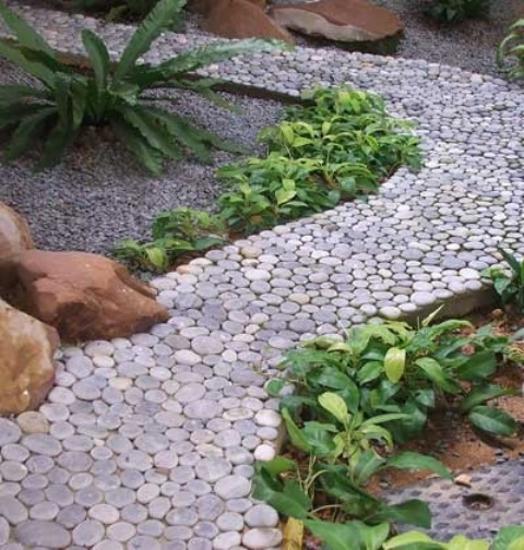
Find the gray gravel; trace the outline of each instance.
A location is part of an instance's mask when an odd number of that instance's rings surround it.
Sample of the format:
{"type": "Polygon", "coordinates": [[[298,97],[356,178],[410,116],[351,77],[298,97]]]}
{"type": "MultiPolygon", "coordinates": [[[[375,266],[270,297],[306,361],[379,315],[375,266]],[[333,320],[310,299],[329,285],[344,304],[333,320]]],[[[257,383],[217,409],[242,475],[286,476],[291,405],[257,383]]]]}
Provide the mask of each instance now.
{"type": "MultiPolygon", "coordinates": [[[[180,206],[213,209],[223,188],[214,175],[216,167],[234,159],[234,155],[217,151],[214,165],[203,165],[194,159],[166,165],[165,173],[159,178],[152,177],[144,171],[122,145],[114,141],[109,132],[86,130],[60,166],[35,174],[31,159],[23,159],[13,164],[0,164],[0,199],[27,216],[36,242],[39,247],[59,250],[72,249],[100,252],[108,252],[117,240],[128,237],[142,238],[148,235],[152,218],[160,211],[180,206]]],[[[278,102],[223,94],[225,98],[238,108],[239,112],[224,110],[190,94],[178,94],[177,111],[188,115],[205,127],[254,151],[258,150],[256,135],[260,129],[277,121],[282,107],[278,102]]],[[[1,81],[15,81],[19,79],[18,71],[0,59],[1,81]]]]}

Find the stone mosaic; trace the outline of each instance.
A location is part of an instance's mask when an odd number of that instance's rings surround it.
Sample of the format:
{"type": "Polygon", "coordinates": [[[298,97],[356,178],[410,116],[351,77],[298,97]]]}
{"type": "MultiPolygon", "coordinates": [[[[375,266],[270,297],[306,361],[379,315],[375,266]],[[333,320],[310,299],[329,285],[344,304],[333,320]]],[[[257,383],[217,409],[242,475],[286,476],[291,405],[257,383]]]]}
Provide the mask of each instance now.
{"type": "MultiPolygon", "coordinates": [[[[274,510],[249,498],[254,459],[271,459],[279,440],[278,404],[263,391],[267,370],[274,367],[285,350],[316,334],[340,334],[345,328],[379,316],[396,319],[482,289],[481,270],[498,261],[497,246],[501,243],[523,255],[524,189],[523,165],[524,95],[517,87],[500,80],[434,64],[334,51],[299,48],[291,52],[234,60],[208,71],[230,81],[295,96],[310,85],[344,82],[383,94],[392,113],[415,120],[425,153],[425,165],[418,174],[400,168],[374,196],[233,243],[153,281],[160,302],[170,308],[171,320],[130,338],[91,342],[81,347],[65,347],[60,351],[57,384],[40,410],[11,420],[0,418],[0,543],[8,550],[40,545],[49,548],[205,550],[278,548],[282,537],[274,510]]],[[[61,51],[78,51],[78,30],[86,26],[101,32],[117,53],[131,28],[104,24],[92,19],[23,7],[23,11],[61,51]]],[[[155,60],[205,39],[169,33],[160,40],[151,55],[155,60]]]]}

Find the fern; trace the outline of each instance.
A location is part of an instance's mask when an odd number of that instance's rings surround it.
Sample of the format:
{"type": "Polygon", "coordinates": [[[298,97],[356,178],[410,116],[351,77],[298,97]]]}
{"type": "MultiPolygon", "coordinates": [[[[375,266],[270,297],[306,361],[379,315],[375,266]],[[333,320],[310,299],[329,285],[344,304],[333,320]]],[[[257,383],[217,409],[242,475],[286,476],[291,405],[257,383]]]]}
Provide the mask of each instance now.
{"type": "Polygon", "coordinates": [[[82,41],[90,62],[92,72],[87,75],[61,62],[47,42],[20,17],[9,9],[0,0],[0,15],[17,40],[14,45],[0,43],[0,55],[24,70],[40,82],[40,87],[0,85],[0,129],[10,130],[10,141],[5,150],[5,160],[13,160],[32,150],[37,141],[44,142],[42,157],[37,166],[43,169],[59,162],[82,128],[91,125],[109,125],[115,134],[149,172],[159,175],[165,159],[179,159],[185,151],[192,151],[201,161],[211,161],[210,147],[234,151],[239,149],[180,116],[157,107],[151,103],[155,98],[143,96],[149,88],[187,89],[211,99],[216,99],[212,88],[217,81],[210,79],[193,80],[188,75],[198,68],[253,51],[273,49],[279,45],[273,41],[251,40],[213,44],[186,52],[157,66],[139,61],[163,31],[174,19],[187,0],[160,0],[135,31],[115,67],[111,63],[108,49],[102,40],[90,30],[82,31],[82,41]]]}
{"type": "Polygon", "coordinates": [[[507,73],[510,78],[517,79],[524,79],[524,18],[516,21],[510,28],[508,34],[501,43],[497,51],[497,61],[500,68],[507,73]]]}

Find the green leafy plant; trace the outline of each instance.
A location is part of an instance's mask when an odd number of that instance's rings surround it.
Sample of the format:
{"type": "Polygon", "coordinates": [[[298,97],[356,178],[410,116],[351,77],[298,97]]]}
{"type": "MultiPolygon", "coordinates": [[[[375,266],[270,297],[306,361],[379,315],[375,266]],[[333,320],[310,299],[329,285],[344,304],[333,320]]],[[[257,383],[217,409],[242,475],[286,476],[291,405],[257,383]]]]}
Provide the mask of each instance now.
{"type": "Polygon", "coordinates": [[[305,344],[303,348],[289,352],[282,365],[286,370],[286,380],[273,380],[267,389],[276,396],[288,379],[295,385],[296,393],[281,398],[281,407],[286,409],[296,418],[300,416],[313,419],[323,414],[317,398],[326,391],[337,393],[345,402],[351,413],[362,411],[366,419],[379,414],[401,414],[406,416],[387,423],[386,427],[393,435],[394,441],[403,442],[417,435],[425,426],[429,412],[442,402],[449,407],[453,401],[462,413],[466,415],[475,427],[497,435],[508,436],[516,432],[518,423],[505,412],[486,405],[490,400],[513,392],[488,381],[497,369],[497,357],[504,352],[508,343],[507,338],[494,335],[488,325],[471,334],[460,333],[465,329],[471,331],[471,326],[467,321],[453,320],[431,325],[431,316],[415,329],[404,323],[389,321],[382,324],[371,324],[351,329],[345,342],[333,341],[322,337],[305,344]]]}
{"type": "Polygon", "coordinates": [[[488,17],[490,6],[490,0],[433,0],[431,4],[427,7],[426,13],[433,18],[444,23],[457,23],[466,19],[488,17]]]}
{"type": "Polygon", "coordinates": [[[201,252],[213,247],[221,245],[225,242],[224,225],[219,217],[200,211],[184,208],[180,208],[159,214],[154,220],[152,229],[153,241],[142,243],[129,239],[122,241],[115,249],[115,255],[135,267],[156,271],[164,271],[172,265],[179,255],[194,252],[201,252]]]}
{"type": "Polygon", "coordinates": [[[507,73],[510,78],[519,79],[524,78],[524,18],[518,20],[511,26],[507,35],[502,41],[497,50],[497,63],[502,70],[507,73]]]}
{"type": "Polygon", "coordinates": [[[334,206],[341,201],[376,191],[380,182],[404,163],[415,169],[420,165],[419,140],[410,132],[410,124],[387,115],[382,99],[370,93],[341,88],[318,89],[304,96],[310,105],[288,108],[283,123],[260,132],[259,139],[268,145],[269,153],[266,158],[252,158],[222,168],[217,174],[230,188],[220,199],[222,213],[229,226],[237,231],[251,231],[315,213],[334,206]]]}
{"type": "Polygon", "coordinates": [[[495,289],[503,305],[514,303],[519,310],[524,314],[524,259],[519,261],[516,257],[509,252],[499,248],[499,250],[507,264],[507,268],[497,267],[489,268],[482,274],[492,280],[495,289]]]}
{"type": "Polygon", "coordinates": [[[70,5],[73,9],[85,11],[96,11],[107,12],[109,20],[116,20],[124,17],[143,18],[153,8],[158,0],[73,0],[70,5]]]}
{"type": "Polygon", "coordinates": [[[317,176],[318,162],[310,158],[290,159],[277,153],[272,153],[266,158],[250,158],[240,163],[221,167],[216,174],[231,188],[219,197],[219,205],[222,216],[233,230],[249,232],[327,209],[337,205],[341,194],[322,185],[317,176]]]}
{"type": "Polygon", "coordinates": [[[12,160],[31,150],[38,139],[44,142],[42,159],[37,167],[42,168],[56,164],[84,126],[110,125],[114,133],[148,170],[154,174],[161,173],[163,159],[180,159],[184,150],[189,149],[203,161],[211,161],[210,146],[238,151],[238,147],[231,145],[209,132],[195,126],[179,115],[154,105],[155,95],[143,95],[148,90],[181,88],[199,93],[211,99],[215,97],[212,88],[216,81],[207,78],[192,80],[187,75],[203,66],[256,50],[273,49],[276,43],[258,40],[217,43],[190,50],[155,66],[140,61],[152,43],[173,20],[187,0],[160,0],[139,26],[124,50],[116,66],[112,67],[108,51],[102,40],[90,30],[82,31],[82,40],[90,61],[93,74],[85,74],[59,61],[54,51],[24,20],[0,2],[0,15],[17,40],[15,44],[0,43],[0,55],[21,68],[40,82],[42,87],[23,85],[0,85],[0,129],[11,130],[11,139],[5,151],[5,159],[12,160]]]}

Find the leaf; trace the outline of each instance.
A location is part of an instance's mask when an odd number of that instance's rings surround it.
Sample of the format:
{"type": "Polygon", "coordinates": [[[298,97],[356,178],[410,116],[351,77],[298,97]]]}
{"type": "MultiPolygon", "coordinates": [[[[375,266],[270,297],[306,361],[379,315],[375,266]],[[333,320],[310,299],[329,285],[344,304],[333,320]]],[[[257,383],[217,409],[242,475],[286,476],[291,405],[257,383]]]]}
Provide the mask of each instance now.
{"type": "Polygon", "coordinates": [[[276,480],[272,479],[271,475],[262,467],[258,469],[253,480],[253,490],[252,494],[253,498],[263,501],[276,509],[277,511],[286,516],[301,519],[306,517],[311,506],[311,503],[308,497],[302,490],[296,481],[287,480],[284,484],[276,480]]]}
{"type": "Polygon", "coordinates": [[[110,58],[109,53],[104,43],[97,34],[87,29],[84,29],[81,34],[83,44],[89,56],[92,68],[95,75],[95,79],[99,92],[105,90],[110,69],[110,58]]]}
{"type": "Polygon", "coordinates": [[[41,52],[56,62],[55,55],[53,50],[44,39],[41,35],[40,35],[18,15],[12,11],[2,2],[0,2],[0,14],[8,28],[12,31],[20,45],[29,49],[41,52]]]}
{"type": "Polygon", "coordinates": [[[282,550],[302,550],[303,546],[303,540],[304,526],[303,522],[294,518],[288,518],[284,527],[283,532],[283,541],[282,550]]]}
{"type": "Polygon", "coordinates": [[[460,393],[460,387],[457,383],[450,379],[440,365],[435,359],[428,357],[423,357],[415,361],[415,364],[421,368],[429,379],[442,390],[452,394],[460,393]]]}
{"type": "Polygon", "coordinates": [[[286,385],[286,381],[282,379],[271,379],[267,384],[265,388],[268,394],[272,397],[279,397],[282,390],[285,386],[286,385]]]}
{"type": "Polygon", "coordinates": [[[488,541],[478,540],[473,540],[469,539],[462,535],[455,535],[449,542],[446,548],[448,550],[489,550],[490,545],[488,541]]]}
{"type": "Polygon", "coordinates": [[[336,426],[329,424],[325,424],[314,421],[305,422],[302,432],[303,435],[308,444],[311,448],[311,453],[318,456],[323,456],[333,454],[336,447],[334,441],[333,434],[338,432],[336,426]]]}
{"type": "Polygon", "coordinates": [[[465,362],[456,368],[457,375],[462,379],[468,381],[483,380],[489,377],[495,372],[497,367],[496,354],[490,350],[484,350],[474,354],[465,362]]]}
{"type": "Polygon", "coordinates": [[[486,406],[475,406],[469,413],[468,417],[474,426],[484,431],[502,436],[511,436],[515,434],[518,428],[517,422],[508,414],[501,410],[486,406]]]}
{"type": "Polygon", "coordinates": [[[12,102],[16,102],[23,98],[28,97],[50,100],[52,96],[49,92],[45,90],[23,85],[11,85],[5,84],[0,86],[0,105],[4,102],[8,104],[12,102]]]}
{"type": "Polygon", "coordinates": [[[431,528],[431,513],[428,505],[424,502],[417,499],[413,499],[394,505],[388,505],[382,502],[377,512],[370,518],[374,521],[387,521],[411,524],[427,529],[431,528]]]}
{"type": "Polygon", "coordinates": [[[500,529],[493,542],[492,550],[522,550],[524,547],[522,537],[524,537],[524,525],[510,525],[500,529]],[[517,543],[523,545],[520,547],[510,548],[513,543],[517,543]]]}
{"type": "Polygon", "coordinates": [[[392,457],[387,460],[386,466],[406,470],[429,470],[446,479],[452,479],[452,475],[449,469],[443,465],[440,461],[430,456],[421,454],[416,452],[406,451],[392,457]]]}
{"type": "Polygon", "coordinates": [[[325,392],[318,397],[318,401],[321,406],[343,424],[347,424],[348,420],[349,413],[345,402],[339,395],[332,392],[325,392]]]}
{"type": "Polygon", "coordinates": [[[357,526],[364,550],[381,550],[383,544],[389,535],[390,527],[388,523],[383,523],[373,526],[369,526],[359,521],[355,521],[356,526],[357,526]]]}
{"type": "Polygon", "coordinates": [[[383,550],[393,550],[397,549],[402,550],[409,548],[411,550],[422,549],[441,549],[446,548],[444,544],[434,542],[429,536],[424,533],[414,531],[410,531],[395,536],[383,544],[383,550]],[[431,546],[424,546],[427,544],[431,546]]]}
{"type": "Polygon", "coordinates": [[[353,523],[341,524],[318,520],[305,520],[304,525],[317,537],[325,544],[327,549],[332,550],[357,550],[361,548],[360,539],[358,529],[353,523]]]}
{"type": "Polygon", "coordinates": [[[372,449],[368,449],[360,455],[358,462],[353,467],[353,476],[356,483],[362,485],[368,481],[370,477],[378,471],[387,462],[372,449]]]}
{"type": "Polygon", "coordinates": [[[154,41],[169,24],[173,19],[174,15],[184,6],[187,0],[159,0],[154,7],[143,20],[134,33],[123,52],[114,74],[114,80],[119,81],[125,78],[131,69],[133,69],[139,57],[146,52],[154,41]]]}
{"type": "Polygon", "coordinates": [[[284,420],[286,427],[288,435],[292,444],[298,449],[305,452],[309,453],[312,449],[310,445],[304,435],[300,429],[296,424],[292,418],[289,412],[286,408],[282,408],[281,414],[284,420]]]}
{"type": "Polygon", "coordinates": [[[19,49],[2,42],[0,42],[0,56],[6,59],[24,70],[42,82],[47,88],[52,89],[55,77],[55,72],[41,63],[32,61],[25,56],[19,49]]]}
{"type": "Polygon", "coordinates": [[[392,347],[387,352],[384,358],[384,370],[390,382],[397,383],[402,377],[405,369],[406,359],[406,351],[403,349],[392,347]]]}
{"type": "Polygon", "coordinates": [[[51,116],[56,115],[56,108],[52,107],[44,107],[39,111],[26,117],[21,121],[12,135],[11,140],[5,152],[5,157],[8,161],[13,160],[24,154],[34,141],[42,132],[48,120],[51,116]]]}
{"type": "Polygon", "coordinates": [[[474,387],[461,402],[460,407],[461,411],[467,412],[473,408],[495,398],[507,395],[511,395],[515,393],[512,389],[504,388],[495,384],[486,384],[478,387],[474,387]]]}
{"type": "Polygon", "coordinates": [[[361,385],[365,384],[374,380],[380,376],[383,370],[383,363],[379,361],[368,361],[357,371],[356,376],[358,381],[361,385]]]}
{"type": "Polygon", "coordinates": [[[297,466],[296,462],[286,457],[281,456],[277,456],[271,460],[263,462],[261,466],[272,475],[276,476],[282,473],[296,470],[297,466]]]}

